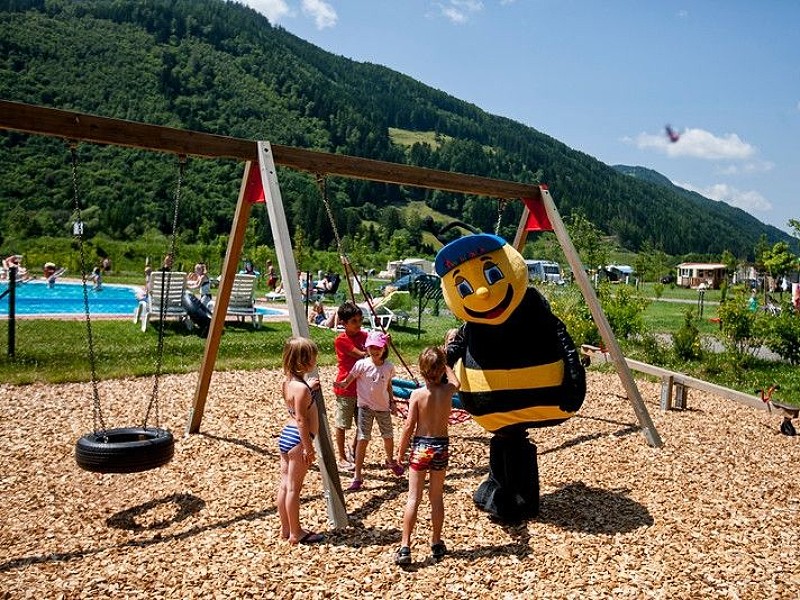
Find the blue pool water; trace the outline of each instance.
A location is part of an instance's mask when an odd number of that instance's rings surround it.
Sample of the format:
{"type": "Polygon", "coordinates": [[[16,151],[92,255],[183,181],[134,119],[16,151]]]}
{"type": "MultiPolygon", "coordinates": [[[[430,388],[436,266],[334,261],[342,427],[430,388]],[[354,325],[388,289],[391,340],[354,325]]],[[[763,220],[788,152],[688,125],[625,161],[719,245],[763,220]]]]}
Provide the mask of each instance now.
{"type": "MultiPolygon", "coordinates": [[[[16,314],[20,316],[45,315],[61,315],[66,316],[85,315],[84,306],[83,287],[81,283],[77,283],[58,281],[53,288],[48,288],[45,282],[32,281],[24,284],[18,284],[16,290],[16,314]]],[[[88,291],[90,315],[120,315],[131,316],[139,300],[137,296],[137,287],[111,284],[104,284],[101,290],[95,292],[90,286],[88,291]]],[[[7,295],[0,300],[0,317],[7,316],[9,311],[9,296],[7,295]]],[[[258,311],[266,316],[275,316],[286,314],[286,310],[259,308],[258,311]]],[[[0,287],[0,295],[7,290],[8,285],[4,282],[0,287]]]]}
{"type": "MultiPolygon", "coordinates": [[[[52,288],[48,288],[45,282],[32,281],[16,287],[16,314],[21,316],[32,315],[84,315],[83,287],[81,283],[75,283],[59,281],[52,288]]],[[[99,315],[120,314],[131,315],[138,302],[135,287],[106,284],[98,291],[91,290],[91,284],[88,290],[90,313],[99,315]]],[[[9,311],[9,298],[7,294],[0,302],[0,315],[7,316],[9,311]]],[[[7,284],[1,284],[0,294],[8,288],[7,284]]]]}

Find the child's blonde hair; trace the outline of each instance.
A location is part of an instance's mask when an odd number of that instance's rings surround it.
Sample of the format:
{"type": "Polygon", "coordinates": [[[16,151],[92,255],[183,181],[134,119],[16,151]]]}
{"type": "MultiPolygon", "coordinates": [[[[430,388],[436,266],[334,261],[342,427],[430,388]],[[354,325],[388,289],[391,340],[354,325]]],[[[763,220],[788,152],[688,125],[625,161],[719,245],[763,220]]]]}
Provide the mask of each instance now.
{"type": "Polygon", "coordinates": [[[284,346],[283,355],[283,370],[286,375],[294,375],[301,377],[308,372],[318,355],[318,348],[314,341],[301,337],[292,337],[287,340],[284,346]]]}
{"type": "Polygon", "coordinates": [[[446,332],[443,345],[445,349],[457,336],[461,330],[458,328],[451,328],[446,332]]]}
{"type": "Polygon", "coordinates": [[[445,354],[441,348],[436,346],[432,346],[424,349],[419,356],[418,362],[421,374],[426,381],[430,382],[439,383],[445,373],[446,363],[446,358],[445,354]]]}

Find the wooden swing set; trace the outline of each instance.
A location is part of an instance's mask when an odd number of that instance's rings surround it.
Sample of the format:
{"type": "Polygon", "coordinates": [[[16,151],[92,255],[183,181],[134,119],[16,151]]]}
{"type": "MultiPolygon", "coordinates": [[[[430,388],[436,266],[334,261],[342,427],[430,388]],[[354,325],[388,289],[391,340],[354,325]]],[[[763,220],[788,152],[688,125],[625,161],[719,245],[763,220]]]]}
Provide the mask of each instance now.
{"type": "MultiPolygon", "coordinates": [[[[216,360],[235,273],[244,243],[247,223],[253,203],[266,202],[280,272],[286,275],[297,271],[277,175],[278,165],[322,176],[339,176],[392,184],[492,197],[501,201],[522,200],[525,205],[513,244],[521,251],[529,231],[553,230],[559,242],[623,385],[648,444],[654,448],[663,445],[642,399],[631,372],[547,187],[379,161],[223,136],[146,124],[0,100],[0,129],[57,137],[69,140],[121,146],[191,156],[233,159],[246,162],[220,281],[220,285],[186,429],[187,434],[199,432],[216,360]]],[[[319,438],[322,478],[327,493],[329,518],[335,528],[345,526],[347,519],[326,420],[322,418],[319,438]]],[[[298,281],[292,277],[284,277],[288,309],[293,335],[310,337],[298,281]]],[[[317,402],[324,417],[324,402],[317,402]]]]}

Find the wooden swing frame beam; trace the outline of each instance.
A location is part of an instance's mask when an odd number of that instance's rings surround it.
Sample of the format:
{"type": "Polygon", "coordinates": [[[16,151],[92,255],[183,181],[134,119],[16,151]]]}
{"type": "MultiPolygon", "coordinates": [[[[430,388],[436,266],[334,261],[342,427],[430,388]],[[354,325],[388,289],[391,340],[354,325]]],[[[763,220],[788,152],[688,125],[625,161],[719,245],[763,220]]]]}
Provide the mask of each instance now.
{"type": "MultiPolygon", "coordinates": [[[[530,199],[543,203],[556,235],[628,395],[648,443],[659,448],[662,442],[651,420],[632,375],[553,201],[546,187],[335,154],[229,137],[0,100],[0,129],[57,137],[71,140],[150,150],[189,156],[232,159],[247,162],[222,273],[220,288],[202,363],[187,432],[198,432],[215,363],[234,276],[244,242],[244,235],[251,208],[245,194],[245,185],[251,166],[260,165],[263,186],[268,199],[278,190],[276,175],[270,164],[323,175],[348,177],[379,182],[493,197],[500,199],[530,199]],[[264,161],[264,152],[270,156],[264,161]]],[[[519,248],[524,246],[528,211],[526,206],[514,244],[519,248]]],[[[293,332],[306,321],[289,302],[293,332]]],[[[276,240],[276,246],[289,244],[280,254],[292,254],[287,232],[284,240],[276,240]]]]}

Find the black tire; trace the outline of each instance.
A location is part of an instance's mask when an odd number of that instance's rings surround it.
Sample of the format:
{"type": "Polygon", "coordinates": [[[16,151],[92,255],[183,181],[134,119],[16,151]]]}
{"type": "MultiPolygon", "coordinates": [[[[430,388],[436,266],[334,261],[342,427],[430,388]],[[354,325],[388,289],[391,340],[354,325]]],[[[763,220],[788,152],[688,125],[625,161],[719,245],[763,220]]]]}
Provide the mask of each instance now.
{"type": "Polygon", "coordinates": [[[169,431],[157,428],[142,428],[118,428],[84,435],[76,443],[75,456],[78,467],[88,471],[102,473],[135,473],[157,468],[167,464],[174,456],[174,438],[169,431]]]}

